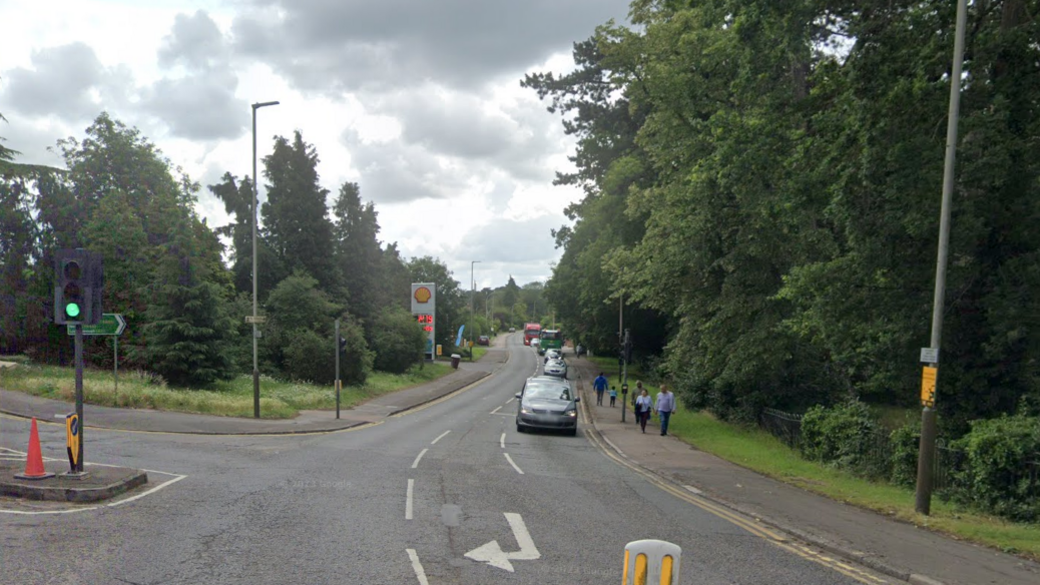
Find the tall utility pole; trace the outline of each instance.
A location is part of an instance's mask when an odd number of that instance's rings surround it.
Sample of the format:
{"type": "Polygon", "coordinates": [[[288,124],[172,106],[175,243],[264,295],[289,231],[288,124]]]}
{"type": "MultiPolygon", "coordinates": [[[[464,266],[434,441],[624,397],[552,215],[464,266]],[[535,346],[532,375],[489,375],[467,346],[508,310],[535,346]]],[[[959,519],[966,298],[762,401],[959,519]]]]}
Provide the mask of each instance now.
{"type": "Polygon", "coordinates": [[[252,163],[252,281],[253,344],[252,342],[253,356],[254,415],[255,419],[260,417],[260,403],[258,357],[258,325],[256,321],[258,305],[257,299],[258,281],[257,258],[257,200],[258,196],[257,181],[257,159],[256,124],[257,110],[262,107],[277,105],[278,101],[252,103],[252,146],[253,150],[252,163]]]}
{"type": "Polygon", "coordinates": [[[919,443],[919,452],[915,509],[919,514],[930,515],[930,500],[932,492],[936,436],[935,386],[938,378],[938,351],[940,347],[942,330],[952,194],[954,187],[954,174],[959,115],[960,88],[966,20],[966,0],[958,0],[957,7],[954,51],[950,82],[950,91],[940,225],[933,307],[931,337],[926,360],[924,350],[921,359],[929,364],[924,369],[922,379],[922,400],[923,406],[921,436],[919,443]]]}
{"type": "Polygon", "coordinates": [[[472,321],[473,314],[475,310],[474,308],[475,286],[474,271],[474,267],[475,263],[480,263],[480,260],[471,261],[471,279],[470,312],[470,333],[469,338],[472,343],[473,338],[472,321]]]}

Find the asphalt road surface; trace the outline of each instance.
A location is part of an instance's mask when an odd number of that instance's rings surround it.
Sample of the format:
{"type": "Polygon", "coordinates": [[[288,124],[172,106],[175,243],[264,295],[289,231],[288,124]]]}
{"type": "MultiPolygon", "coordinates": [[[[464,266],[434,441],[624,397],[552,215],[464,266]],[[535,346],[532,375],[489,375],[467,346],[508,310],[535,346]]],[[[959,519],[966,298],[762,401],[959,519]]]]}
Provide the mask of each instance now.
{"type": "MultiPolygon", "coordinates": [[[[682,584],[831,585],[893,582],[865,570],[838,563],[803,547],[762,537],[751,524],[725,518],[608,457],[580,426],[578,436],[515,432],[516,393],[542,361],[514,335],[509,337],[510,360],[485,381],[452,397],[360,430],[308,436],[195,436],[96,430],[88,432],[87,461],[152,470],[145,495],[121,505],[88,507],[0,499],[0,584],[43,584],[421,584],[555,583],[596,584],[620,582],[625,543],[650,537],[682,546],[682,584]]],[[[28,422],[5,417],[0,422],[0,447],[21,448],[28,435],[28,422]]],[[[45,456],[63,458],[64,426],[40,425],[45,456]]]]}

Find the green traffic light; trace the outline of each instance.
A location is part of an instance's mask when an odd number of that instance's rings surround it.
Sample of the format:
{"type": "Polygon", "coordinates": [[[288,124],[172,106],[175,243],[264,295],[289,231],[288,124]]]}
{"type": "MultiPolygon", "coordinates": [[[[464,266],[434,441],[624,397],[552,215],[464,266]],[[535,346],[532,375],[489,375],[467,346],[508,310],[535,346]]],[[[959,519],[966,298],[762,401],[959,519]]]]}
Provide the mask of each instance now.
{"type": "Polygon", "coordinates": [[[65,308],[65,311],[68,316],[74,318],[80,316],[80,308],[79,304],[75,303],[68,303],[65,308]]]}

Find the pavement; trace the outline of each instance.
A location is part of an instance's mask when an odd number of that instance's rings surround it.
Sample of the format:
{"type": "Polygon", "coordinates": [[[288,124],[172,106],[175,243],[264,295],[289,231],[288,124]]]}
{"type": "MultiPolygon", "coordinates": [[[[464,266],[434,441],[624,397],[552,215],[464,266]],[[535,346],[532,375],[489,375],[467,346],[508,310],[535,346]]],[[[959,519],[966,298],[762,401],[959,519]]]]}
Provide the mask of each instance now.
{"type": "Polygon", "coordinates": [[[625,423],[621,422],[621,394],[614,408],[609,407],[609,397],[604,397],[604,406],[597,406],[591,382],[599,372],[596,365],[586,360],[571,358],[571,371],[575,372],[586,420],[592,423],[594,437],[602,439],[606,447],[626,462],[651,473],[688,492],[741,513],[804,542],[897,579],[920,585],[1037,585],[1040,581],[1040,564],[984,547],[962,542],[877,513],[842,503],[767,477],[699,450],[673,436],[661,436],[656,419],[648,423],[646,434],[642,433],[628,403],[625,423]]]}

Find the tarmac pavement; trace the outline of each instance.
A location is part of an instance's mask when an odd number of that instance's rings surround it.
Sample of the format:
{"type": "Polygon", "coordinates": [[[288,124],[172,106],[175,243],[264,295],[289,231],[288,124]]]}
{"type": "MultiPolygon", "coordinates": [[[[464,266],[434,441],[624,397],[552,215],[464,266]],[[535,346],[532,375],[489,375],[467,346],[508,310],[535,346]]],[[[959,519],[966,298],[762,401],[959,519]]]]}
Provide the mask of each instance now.
{"type": "Polygon", "coordinates": [[[921,585],[1037,585],[1040,581],[1040,565],[1005,553],[955,540],[873,512],[844,504],[767,477],[699,450],[673,436],[662,436],[656,417],[648,423],[646,434],[642,433],[628,402],[625,424],[621,422],[622,398],[619,392],[616,408],[609,407],[609,397],[604,397],[604,406],[597,406],[592,381],[598,373],[596,365],[584,359],[571,358],[571,371],[575,372],[586,420],[591,422],[597,435],[624,460],[699,496],[742,513],[805,542],[898,579],[921,585]]]}

